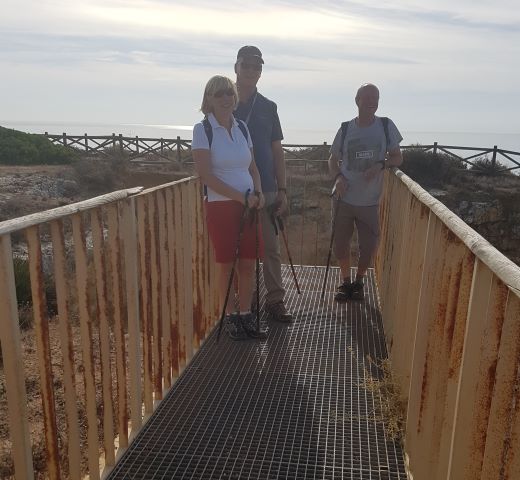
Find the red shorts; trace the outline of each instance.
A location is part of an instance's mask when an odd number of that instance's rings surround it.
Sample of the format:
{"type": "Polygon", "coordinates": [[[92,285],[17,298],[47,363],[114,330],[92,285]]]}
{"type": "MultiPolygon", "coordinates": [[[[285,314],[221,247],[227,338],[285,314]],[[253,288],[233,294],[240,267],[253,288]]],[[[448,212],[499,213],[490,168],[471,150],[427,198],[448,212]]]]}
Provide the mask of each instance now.
{"type": "MultiPolygon", "coordinates": [[[[231,263],[235,258],[240,225],[244,207],[240,202],[229,200],[231,201],[220,201],[206,202],[206,217],[209,235],[215,251],[216,263],[231,263]]],[[[239,258],[246,259],[256,259],[256,226],[253,219],[252,223],[248,215],[244,221],[239,250],[239,258]]],[[[261,225],[259,221],[258,228],[258,245],[259,257],[262,258],[264,249],[261,225]]]]}

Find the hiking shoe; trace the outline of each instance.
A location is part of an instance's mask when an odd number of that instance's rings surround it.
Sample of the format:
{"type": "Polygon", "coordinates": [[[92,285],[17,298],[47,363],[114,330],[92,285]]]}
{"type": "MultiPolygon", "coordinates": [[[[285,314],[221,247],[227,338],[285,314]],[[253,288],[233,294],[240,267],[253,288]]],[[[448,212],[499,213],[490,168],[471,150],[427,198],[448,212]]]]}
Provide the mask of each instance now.
{"type": "Polygon", "coordinates": [[[352,283],[351,288],[351,299],[359,301],[364,300],[364,286],[362,282],[356,281],[352,283]]]}
{"type": "Polygon", "coordinates": [[[352,291],[352,285],[353,285],[350,281],[346,280],[339,286],[338,285],[337,292],[334,297],[335,301],[340,302],[338,303],[343,303],[350,299],[351,299],[352,291]]]}
{"type": "Polygon", "coordinates": [[[288,312],[283,302],[283,301],[265,305],[265,310],[272,319],[279,322],[284,323],[290,323],[293,318],[292,313],[288,312]]]}
{"type": "Polygon", "coordinates": [[[243,340],[247,338],[247,335],[242,325],[239,313],[233,313],[226,315],[225,319],[225,323],[226,331],[229,337],[233,340],[243,340]]]}
{"type": "Polygon", "coordinates": [[[246,334],[251,338],[256,339],[263,340],[267,338],[267,330],[262,328],[261,324],[258,332],[257,325],[257,321],[256,316],[251,313],[246,313],[248,314],[240,315],[240,319],[242,327],[246,334]]]}

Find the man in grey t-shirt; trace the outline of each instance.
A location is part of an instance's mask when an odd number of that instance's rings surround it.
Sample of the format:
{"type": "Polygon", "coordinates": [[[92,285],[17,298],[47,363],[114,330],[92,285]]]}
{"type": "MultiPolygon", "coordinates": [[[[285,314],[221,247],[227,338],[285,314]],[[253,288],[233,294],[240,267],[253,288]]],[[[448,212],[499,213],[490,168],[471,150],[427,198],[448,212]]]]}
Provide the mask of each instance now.
{"type": "Polygon", "coordinates": [[[349,121],[343,142],[342,128],[339,129],[332,145],[329,161],[329,170],[334,182],[334,190],[339,201],[335,202],[333,214],[336,218],[334,249],[341,271],[343,282],[339,287],[335,299],[341,302],[349,299],[360,300],[364,298],[363,288],[364,277],[376,251],[379,238],[379,203],[383,187],[384,169],[401,165],[402,157],[399,144],[403,138],[394,123],[388,119],[386,136],[383,120],[375,115],[379,100],[379,91],[374,84],[364,84],[358,90],[355,98],[359,116],[349,121]],[[355,225],[357,229],[360,254],[355,282],[350,281],[350,246],[355,225]]]}

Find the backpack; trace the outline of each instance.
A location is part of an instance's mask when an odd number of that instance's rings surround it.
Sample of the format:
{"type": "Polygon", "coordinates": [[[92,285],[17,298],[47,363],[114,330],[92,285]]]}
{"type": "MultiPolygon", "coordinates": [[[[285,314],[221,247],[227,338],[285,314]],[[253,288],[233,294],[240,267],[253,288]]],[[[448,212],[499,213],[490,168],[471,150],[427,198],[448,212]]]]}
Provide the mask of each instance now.
{"type": "MultiPolygon", "coordinates": [[[[209,146],[210,150],[211,148],[213,137],[213,132],[211,124],[207,116],[203,119],[202,123],[208,140],[209,146]]],[[[239,127],[247,142],[248,140],[249,142],[249,136],[248,131],[243,121],[239,119],[236,119],[239,127]]]]}
{"type": "MultiPolygon", "coordinates": [[[[342,122],[341,127],[341,132],[340,155],[340,160],[343,156],[343,147],[347,132],[349,123],[349,121],[345,121],[347,122],[342,122]]],[[[388,121],[389,121],[388,117],[378,117],[382,120],[386,141],[386,143],[387,149],[390,142],[390,140],[388,128],[388,121]]]]}

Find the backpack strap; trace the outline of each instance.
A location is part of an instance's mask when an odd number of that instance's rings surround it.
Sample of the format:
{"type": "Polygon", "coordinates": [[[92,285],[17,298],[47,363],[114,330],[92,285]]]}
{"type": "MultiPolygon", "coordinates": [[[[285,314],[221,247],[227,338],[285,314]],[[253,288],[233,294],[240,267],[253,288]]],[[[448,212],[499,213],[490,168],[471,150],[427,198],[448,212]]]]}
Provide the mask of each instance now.
{"type": "Polygon", "coordinates": [[[380,117],[383,125],[386,141],[386,149],[388,152],[388,146],[390,142],[389,130],[388,128],[389,118],[387,117],[380,117]]]}
{"type": "Polygon", "coordinates": [[[342,122],[341,127],[341,133],[340,152],[340,159],[342,159],[343,155],[343,149],[344,143],[346,136],[349,124],[349,121],[345,121],[347,122],[342,122]]]}
{"type": "Polygon", "coordinates": [[[213,138],[213,134],[212,127],[207,116],[205,116],[202,122],[208,141],[209,145],[209,149],[211,149],[212,142],[213,138]]]}
{"type": "Polygon", "coordinates": [[[236,118],[238,126],[239,127],[247,142],[249,142],[249,136],[247,128],[245,123],[243,120],[236,118]]]}

